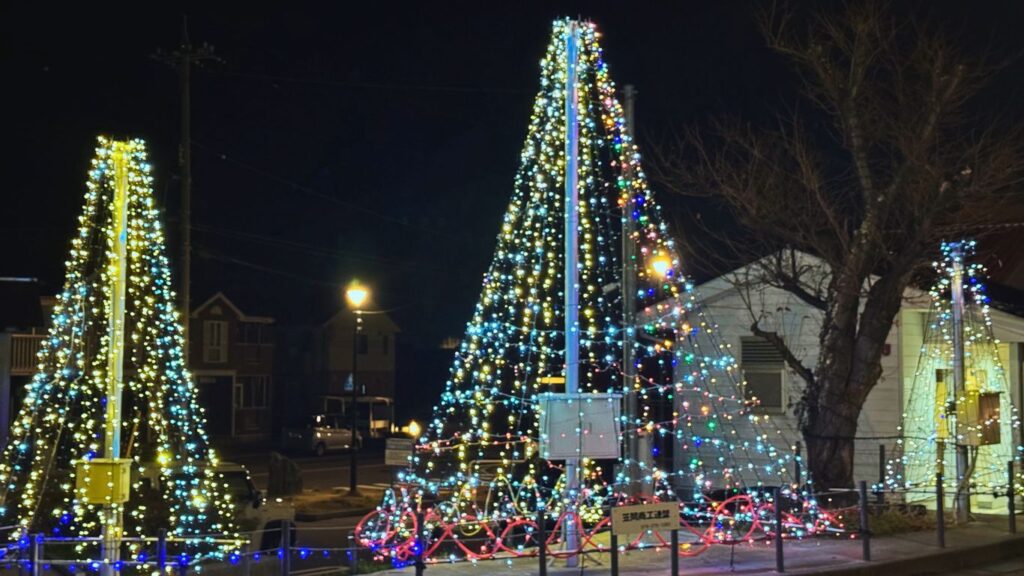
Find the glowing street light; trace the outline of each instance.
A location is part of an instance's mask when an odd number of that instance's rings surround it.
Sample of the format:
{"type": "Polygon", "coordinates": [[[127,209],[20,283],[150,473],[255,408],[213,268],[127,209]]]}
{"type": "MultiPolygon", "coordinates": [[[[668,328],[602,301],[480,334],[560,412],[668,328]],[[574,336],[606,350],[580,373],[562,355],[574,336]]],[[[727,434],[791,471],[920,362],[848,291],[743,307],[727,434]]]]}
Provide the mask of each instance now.
{"type": "Polygon", "coordinates": [[[362,285],[357,281],[352,281],[346,290],[345,295],[347,301],[349,305],[353,310],[357,311],[361,310],[362,306],[369,298],[370,293],[368,288],[362,285]]]}
{"type": "Polygon", "coordinates": [[[349,444],[350,454],[350,495],[358,495],[357,470],[358,460],[357,462],[358,389],[356,378],[356,372],[359,344],[359,335],[362,325],[362,307],[369,300],[370,290],[354,279],[348,286],[345,292],[345,297],[354,314],[353,326],[351,374],[351,383],[352,387],[350,399],[350,440],[349,444]]]}
{"type": "Polygon", "coordinates": [[[415,439],[418,439],[422,431],[421,425],[417,422],[415,420],[411,420],[407,427],[407,431],[409,436],[415,439]]]}

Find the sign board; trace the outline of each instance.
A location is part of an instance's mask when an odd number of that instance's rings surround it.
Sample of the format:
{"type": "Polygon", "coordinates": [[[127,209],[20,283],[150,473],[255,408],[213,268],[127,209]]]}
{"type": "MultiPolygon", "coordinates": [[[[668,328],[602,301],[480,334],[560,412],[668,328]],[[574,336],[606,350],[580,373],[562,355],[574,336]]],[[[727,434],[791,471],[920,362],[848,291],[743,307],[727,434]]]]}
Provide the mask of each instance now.
{"type": "Polygon", "coordinates": [[[666,502],[649,504],[612,507],[612,534],[620,535],[640,534],[649,530],[668,530],[679,529],[680,524],[679,513],[679,506],[677,502],[666,502]]]}
{"type": "Polygon", "coordinates": [[[409,458],[413,455],[414,440],[411,438],[386,438],[385,455],[385,465],[391,466],[408,467],[410,464],[409,458]]]}
{"type": "Polygon", "coordinates": [[[620,425],[621,395],[601,393],[546,393],[539,396],[541,419],[541,454],[544,459],[555,460],[571,458],[612,459],[620,457],[620,425]]]}

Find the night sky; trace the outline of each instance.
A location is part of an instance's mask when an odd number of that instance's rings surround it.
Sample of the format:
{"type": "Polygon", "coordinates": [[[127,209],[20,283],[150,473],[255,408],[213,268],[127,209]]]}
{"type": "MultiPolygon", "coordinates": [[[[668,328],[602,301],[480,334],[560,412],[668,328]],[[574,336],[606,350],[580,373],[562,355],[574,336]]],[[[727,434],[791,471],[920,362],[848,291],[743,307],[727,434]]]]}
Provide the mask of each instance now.
{"type": "MultiPolygon", "coordinates": [[[[795,77],[784,61],[764,48],[747,1],[594,3],[502,2],[392,4],[385,2],[281,3],[277,9],[195,7],[187,10],[192,42],[212,44],[223,62],[210,62],[193,72],[194,300],[223,289],[247,314],[275,316],[281,324],[321,321],[340,305],[339,287],[355,275],[374,286],[377,306],[391,311],[408,339],[426,347],[461,332],[472,311],[511,189],[552,18],[569,15],[593,19],[602,31],[605,53],[614,81],[638,87],[637,130],[642,147],[657,146],[682,127],[699,125],[713,115],[732,114],[758,121],[795,101],[795,77]]],[[[66,8],[41,2],[29,7],[7,2],[0,10],[4,96],[3,212],[1,274],[37,276],[55,293],[62,281],[64,257],[84,191],[85,174],[97,133],[143,137],[150,143],[158,196],[171,229],[177,229],[178,82],[174,69],[150,57],[158,50],[173,51],[179,42],[183,8],[154,10],[137,3],[124,10],[66,8]]],[[[1022,2],[895,3],[900,11],[927,9],[967,40],[1001,53],[1024,53],[1022,2]]],[[[1005,96],[1020,101],[1021,74],[1011,74],[1005,96]]],[[[663,198],[673,211],[691,208],[676,198],[663,198]]]]}

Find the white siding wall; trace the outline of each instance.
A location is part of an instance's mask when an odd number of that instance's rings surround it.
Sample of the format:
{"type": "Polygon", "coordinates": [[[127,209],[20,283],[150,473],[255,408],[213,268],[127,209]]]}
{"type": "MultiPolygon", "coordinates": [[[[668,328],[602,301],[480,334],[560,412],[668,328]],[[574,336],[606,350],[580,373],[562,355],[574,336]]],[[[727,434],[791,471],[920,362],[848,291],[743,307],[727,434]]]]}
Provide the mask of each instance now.
{"type": "MultiPolygon", "coordinates": [[[[760,317],[760,328],[777,332],[784,337],[793,352],[805,365],[813,370],[816,366],[819,349],[818,337],[822,320],[822,313],[784,290],[772,287],[765,287],[751,294],[751,305],[760,317]]],[[[898,327],[894,328],[887,340],[890,350],[882,359],[883,377],[869,395],[858,423],[857,437],[870,437],[895,436],[902,410],[901,403],[900,376],[901,350],[898,327]]],[[[717,279],[697,288],[699,292],[713,294],[704,302],[711,317],[718,324],[721,337],[731,345],[735,356],[740,357],[740,339],[752,335],[750,328],[753,320],[744,300],[736,289],[729,287],[723,279],[717,279]]],[[[786,375],[787,410],[781,414],[768,414],[780,433],[776,446],[782,450],[803,441],[793,409],[804,387],[804,381],[791,370],[786,375]]],[[[854,480],[878,481],[878,444],[884,443],[889,454],[896,441],[872,439],[856,442],[854,480]]]]}
{"type": "MultiPolygon", "coordinates": [[[[854,479],[878,482],[878,445],[885,444],[887,457],[892,456],[898,426],[913,384],[924,336],[924,325],[930,300],[927,293],[908,288],[904,304],[887,339],[889,353],[881,358],[882,376],[867,399],[858,422],[857,436],[864,439],[856,443],[854,479]]],[[[794,354],[809,368],[815,369],[819,352],[818,337],[823,316],[820,312],[781,289],[765,287],[750,295],[750,303],[763,329],[777,332],[785,338],[794,354]]],[[[711,319],[718,324],[720,337],[732,346],[732,352],[739,360],[741,337],[751,336],[752,315],[741,295],[723,276],[696,287],[698,296],[705,306],[711,319]]],[[[1020,410],[1019,384],[1024,368],[1020,342],[1024,342],[1024,319],[996,310],[991,310],[995,336],[1008,344],[1003,351],[1011,393],[1020,410]]],[[[787,374],[786,391],[788,409],[782,414],[769,414],[780,433],[775,444],[782,451],[802,441],[793,407],[799,399],[804,382],[791,371],[787,374]]]]}

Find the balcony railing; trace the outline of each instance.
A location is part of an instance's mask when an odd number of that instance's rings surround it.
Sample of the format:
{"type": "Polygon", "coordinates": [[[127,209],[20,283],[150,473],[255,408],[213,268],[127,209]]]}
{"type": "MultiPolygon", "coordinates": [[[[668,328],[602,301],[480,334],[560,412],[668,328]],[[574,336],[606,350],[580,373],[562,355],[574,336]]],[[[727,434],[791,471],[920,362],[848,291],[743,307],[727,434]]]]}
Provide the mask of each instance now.
{"type": "Polygon", "coordinates": [[[37,354],[42,344],[42,340],[47,337],[42,334],[13,334],[11,344],[12,348],[11,353],[11,374],[16,376],[31,375],[36,372],[38,363],[37,354]]]}

